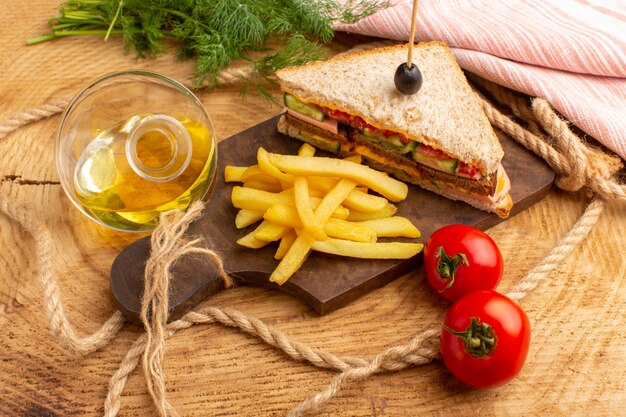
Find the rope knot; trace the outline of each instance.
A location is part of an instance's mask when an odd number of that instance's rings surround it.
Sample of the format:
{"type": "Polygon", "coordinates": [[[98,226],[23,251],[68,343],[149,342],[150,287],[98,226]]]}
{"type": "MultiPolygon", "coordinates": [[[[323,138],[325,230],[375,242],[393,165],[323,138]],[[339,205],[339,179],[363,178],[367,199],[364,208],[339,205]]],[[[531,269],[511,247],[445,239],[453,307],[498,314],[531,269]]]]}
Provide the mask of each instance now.
{"type": "Polygon", "coordinates": [[[142,297],[140,317],[146,329],[146,343],[142,358],[144,376],[148,390],[156,406],[159,416],[179,416],[174,407],[166,400],[163,367],[163,360],[165,352],[165,340],[173,333],[166,328],[169,314],[169,288],[171,277],[170,271],[172,266],[184,256],[197,253],[204,254],[217,265],[221,277],[227,289],[232,285],[232,281],[224,271],[222,262],[219,256],[209,249],[198,247],[200,239],[188,240],[184,239],[184,234],[190,224],[201,215],[203,207],[203,202],[195,201],[186,212],[178,210],[166,212],[161,215],[159,225],[152,234],[151,241],[151,254],[146,263],[144,285],[144,292],[142,297]]]}

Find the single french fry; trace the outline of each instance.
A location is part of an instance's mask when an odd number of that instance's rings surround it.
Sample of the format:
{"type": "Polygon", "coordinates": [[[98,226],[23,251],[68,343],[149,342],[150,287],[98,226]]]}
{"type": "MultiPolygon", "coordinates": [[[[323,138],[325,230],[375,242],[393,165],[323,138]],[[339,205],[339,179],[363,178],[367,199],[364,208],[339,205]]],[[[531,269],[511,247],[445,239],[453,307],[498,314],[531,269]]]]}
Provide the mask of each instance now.
{"type": "Polygon", "coordinates": [[[288,229],[284,226],[269,222],[268,222],[259,230],[255,231],[254,235],[255,239],[262,241],[271,242],[276,241],[282,238],[288,229]]]}
{"type": "Polygon", "coordinates": [[[284,284],[299,268],[303,264],[311,250],[311,246],[315,240],[306,233],[300,233],[276,268],[270,276],[270,281],[278,283],[280,285],[284,284]]]}
{"type": "Polygon", "coordinates": [[[224,178],[225,182],[243,182],[242,177],[244,173],[249,167],[245,167],[226,165],[224,173],[224,178]]]}
{"type": "Polygon", "coordinates": [[[322,229],[323,223],[317,221],[315,214],[310,204],[309,190],[307,177],[303,176],[296,176],[294,183],[294,192],[295,204],[299,218],[305,230],[310,233],[313,238],[317,240],[324,240],[328,237],[322,229]]]}
{"type": "Polygon", "coordinates": [[[265,191],[277,193],[283,191],[283,189],[279,181],[272,183],[253,179],[249,179],[243,183],[243,186],[247,188],[251,188],[265,191]]]}
{"type": "Polygon", "coordinates": [[[242,246],[254,249],[258,249],[267,245],[270,241],[263,241],[255,238],[255,234],[260,231],[264,228],[269,226],[270,222],[264,220],[255,230],[249,233],[241,238],[237,240],[237,243],[242,246]]]}
{"type": "MultiPolygon", "coordinates": [[[[376,240],[376,235],[373,230],[365,226],[355,223],[348,222],[344,220],[331,217],[324,226],[324,230],[328,237],[364,242],[372,242],[376,240]]],[[[279,224],[288,228],[298,229],[302,228],[302,224],[295,208],[283,205],[274,205],[267,210],[264,214],[264,219],[274,223],[279,224]]]]}
{"type": "Polygon", "coordinates": [[[385,242],[367,243],[328,238],[325,242],[313,241],[311,248],[317,251],[336,255],[359,258],[370,259],[408,259],[418,254],[423,248],[423,244],[398,242],[385,242]]]}
{"type": "Polygon", "coordinates": [[[260,220],[263,219],[264,211],[258,210],[242,209],[238,211],[235,220],[235,224],[238,229],[244,228],[250,225],[255,223],[260,220]]]}
{"type": "Polygon", "coordinates": [[[375,191],[390,200],[395,202],[400,201],[405,199],[408,193],[408,185],[369,167],[344,160],[322,157],[303,157],[291,155],[286,155],[266,153],[267,158],[271,165],[278,170],[282,170],[286,173],[296,175],[340,177],[350,179],[375,191]]]}
{"type": "Polygon", "coordinates": [[[387,204],[383,209],[373,212],[367,212],[367,213],[350,210],[349,216],[345,219],[352,222],[359,222],[368,220],[372,220],[390,217],[396,214],[397,208],[394,204],[387,204]]]}
{"type": "Polygon", "coordinates": [[[277,249],[274,256],[275,260],[280,260],[284,258],[289,249],[297,237],[296,231],[292,229],[288,229],[281,239],[277,249]]]}
{"type": "Polygon", "coordinates": [[[232,188],[231,197],[231,201],[236,208],[263,211],[267,210],[272,204],[282,204],[294,206],[295,204],[293,196],[283,192],[279,193],[275,193],[244,187],[236,186],[232,188]]]}
{"type": "Polygon", "coordinates": [[[407,218],[399,216],[393,216],[391,217],[364,221],[357,223],[372,229],[375,233],[377,237],[400,237],[417,238],[421,236],[420,232],[407,218]]]}

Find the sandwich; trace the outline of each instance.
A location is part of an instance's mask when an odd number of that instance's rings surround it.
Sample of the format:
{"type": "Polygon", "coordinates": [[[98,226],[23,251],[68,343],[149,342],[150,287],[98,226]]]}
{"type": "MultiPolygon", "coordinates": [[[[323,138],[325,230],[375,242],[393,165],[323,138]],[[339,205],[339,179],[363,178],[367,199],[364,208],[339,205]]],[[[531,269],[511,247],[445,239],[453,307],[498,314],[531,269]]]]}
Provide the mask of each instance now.
{"type": "Polygon", "coordinates": [[[415,45],[413,53],[413,60],[423,75],[423,85],[416,94],[406,95],[397,90],[394,84],[394,71],[407,57],[407,44],[349,53],[296,67],[290,67],[277,71],[286,109],[278,123],[279,132],[340,156],[361,155],[364,162],[372,167],[386,172],[403,181],[412,183],[450,199],[462,201],[475,207],[507,217],[511,210],[510,181],[501,163],[504,152],[476,96],[447,46],[439,41],[415,45]]]}

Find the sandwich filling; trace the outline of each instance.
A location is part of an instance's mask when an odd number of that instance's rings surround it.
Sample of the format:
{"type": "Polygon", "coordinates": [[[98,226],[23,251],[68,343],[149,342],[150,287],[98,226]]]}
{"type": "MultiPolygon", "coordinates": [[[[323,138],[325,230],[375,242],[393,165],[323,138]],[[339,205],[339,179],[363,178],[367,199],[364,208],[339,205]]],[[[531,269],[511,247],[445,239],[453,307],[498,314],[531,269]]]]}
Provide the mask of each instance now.
{"type": "Polygon", "coordinates": [[[338,133],[340,123],[350,127],[351,137],[381,145],[386,151],[400,155],[407,155],[418,163],[443,172],[466,178],[477,180],[483,176],[478,169],[449,155],[442,151],[409,138],[404,134],[384,129],[380,129],[368,123],[360,117],[342,111],[321,106],[311,103],[306,103],[289,93],[284,93],[284,100],[285,105],[290,115],[313,125],[334,134],[338,133]]]}
{"type": "Polygon", "coordinates": [[[415,183],[418,178],[422,185],[427,182],[428,188],[440,190],[451,196],[474,200],[477,204],[492,205],[510,192],[510,182],[502,166],[493,173],[482,173],[476,168],[442,151],[408,138],[404,134],[374,127],[360,117],[337,110],[302,101],[290,93],[285,93],[284,98],[286,109],[285,121],[294,129],[294,134],[318,147],[337,154],[360,154],[370,161],[403,180],[415,183]]]}

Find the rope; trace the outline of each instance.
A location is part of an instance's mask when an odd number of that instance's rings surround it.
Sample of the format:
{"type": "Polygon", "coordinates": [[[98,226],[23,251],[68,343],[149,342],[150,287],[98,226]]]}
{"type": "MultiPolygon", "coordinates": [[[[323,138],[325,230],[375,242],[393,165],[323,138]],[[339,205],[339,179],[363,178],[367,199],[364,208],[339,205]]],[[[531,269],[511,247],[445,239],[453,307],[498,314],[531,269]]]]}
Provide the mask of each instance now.
{"type": "Polygon", "coordinates": [[[179,416],[174,407],[166,400],[164,379],[162,365],[165,351],[166,327],[169,311],[168,298],[169,300],[170,272],[172,265],[186,255],[193,254],[203,254],[216,264],[221,277],[226,287],[230,287],[233,283],[224,270],[222,262],[216,253],[208,249],[198,247],[200,239],[185,242],[183,235],[191,222],[200,216],[203,206],[203,202],[197,201],[191,205],[187,211],[174,210],[162,214],[158,226],[151,236],[151,253],[145,268],[144,290],[141,303],[141,311],[140,318],[146,330],[145,348],[143,354],[142,361],[144,376],[148,390],[160,416],[179,416]]]}
{"type": "MultiPolygon", "coordinates": [[[[184,255],[203,254],[216,264],[226,286],[231,285],[217,255],[208,249],[198,247],[198,240],[185,241],[183,237],[188,225],[201,214],[202,204],[196,201],[186,213],[178,211],[164,213],[152,237],[152,251],[146,267],[144,295],[141,315],[146,331],[134,342],[110,380],[108,393],[104,403],[104,416],[116,416],[121,408],[121,397],[129,376],[136,368],[141,360],[147,387],[159,416],[178,416],[176,410],[167,400],[162,364],[166,340],[177,332],[197,324],[220,323],[247,333],[280,350],[294,360],[305,361],[317,367],[337,370],[337,374],[324,389],[304,400],[289,412],[288,417],[302,416],[318,409],[337,394],[345,382],[361,380],[381,372],[402,370],[407,367],[426,364],[439,357],[438,340],[440,330],[437,325],[417,333],[408,342],[390,347],[370,359],[343,357],[292,340],[282,332],[268,326],[258,319],[232,309],[209,307],[187,313],[183,318],[167,324],[169,271],[172,265],[184,255]]],[[[626,201],[625,187],[612,179],[622,162],[584,145],[569,129],[567,125],[544,100],[535,99],[530,109],[521,110],[522,100],[512,100],[508,103],[514,114],[524,118],[535,117],[533,132],[526,130],[503,114],[480,95],[481,104],[491,123],[546,160],[558,174],[556,185],[571,192],[585,187],[595,195],[579,220],[542,261],[512,286],[507,295],[518,302],[540,284],[553,269],[568,256],[590,231],[603,211],[606,200],[626,201]]],[[[12,203],[0,194],[0,209],[30,233],[36,240],[39,281],[43,290],[44,305],[53,335],[71,355],[86,355],[110,343],[126,321],[117,311],[92,335],[78,337],[64,310],[53,266],[54,241],[48,228],[23,208],[12,203]]],[[[66,99],[30,109],[11,117],[0,126],[0,139],[22,127],[61,112],[67,104],[66,99]]],[[[489,85],[496,96],[508,100],[511,94],[489,85]]],[[[241,73],[231,79],[239,79],[241,73]]]]}
{"type": "Polygon", "coordinates": [[[591,229],[597,222],[604,209],[605,204],[602,199],[595,197],[585,210],[585,211],[573,227],[559,242],[541,262],[540,262],[510,289],[507,293],[508,297],[518,302],[541,283],[555,267],[559,265],[576,247],[587,235],[591,229]]]}
{"type": "Polygon", "coordinates": [[[549,138],[554,141],[555,147],[549,144],[546,137],[539,136],[526,130],[502,113],[492,104],[483,97],[478,95],[484,111],[491,123],[545,160],[557,174],[556,185],[563,190],[574,192],[585,186],[593,193],[606,200],[618,200],[626,203],[626,186],[617,182],[614,176],[621,168],[621,163],[619,159],[591,149],[585,146],[569,129],[563,120],[554,112],[546,101],[542,99],[534,99],[533,104],[533,109],[541,126],[553,135],[549,138]]]}
{"type": "Polygon", "coordinates": [[[1,124],[0,125],[0,140],[5,138],[11,133],[29,124],[48,118],[61,112],[66,108],[69,103],[69,99],[65,98],[59,99],[49,103],[45,103],[39,106],[27,109],[17,114],[12,115],[1,124]]]}
{"type": "Polygon", "coordinates": [[[66,349],[71,356],[84,356],[98,350],[112,341],[125,323],[125,318],[118,310],[94,333],[83,337],[79,337],[67,316],[64,309],[58,282],[54,275],[53,258],[55,243],[48,228],[40,221],[34,217],[24,208],[10,203],[4,196],[0,195],[0,208],[8,217],[16,221],[34,237],[36,245],[38,276],[38,280],[43,291],[43,300],[45,312],[49,321],[52,334],[62,347],[66,349]]]}
{"type": "Polygon", "coordinates": [[[352,367],[336,375],[327,387],[303,401],[295,407],[288,413],[286,417],[295,417],[309,414],[317,409],[336,395],[345,381],[352,380],[362,380],[376,373],[383,371],[396,371],[405,368],[410,365],[423,365],[428,363],[439,356],[439,348],[436,343],[441,332],[441,328],[432,328],[416,335],[405,345],[392,346],[372,359],[365,365],[352,367]]]}

